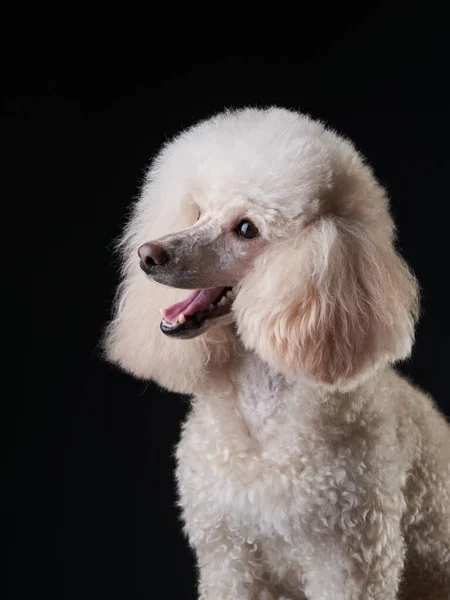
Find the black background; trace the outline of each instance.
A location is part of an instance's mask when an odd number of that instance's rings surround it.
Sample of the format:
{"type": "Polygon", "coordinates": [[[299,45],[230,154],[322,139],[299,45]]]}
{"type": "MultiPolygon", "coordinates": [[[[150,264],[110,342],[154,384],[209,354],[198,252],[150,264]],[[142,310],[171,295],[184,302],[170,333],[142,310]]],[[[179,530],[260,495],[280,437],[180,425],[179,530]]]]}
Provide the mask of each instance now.
{"type": "Polygon", "coordinates": [[[73,22],[71,35],[62,26],[37,58],[32,47],[27,55],[28,73],[18,72],[5,98],[4,127],[9,148],[20,170],[15,196],[8,200],[29,218],[31,247],[21,275],[26,282],[27,319],[31,303],[32,341],[23,343],[25,398],[13,401],[18,417],[13,423],[7,483],[7,523],[11,529],[9,581],[11,598],[21,598],[32,589],[48,598],[194,598],[195,575],[193,559],[182,536],[175,506],[172,451],[189,402],[124,375],[100,360],[96,346],[109,313],[118,273],[110,244],[121,230],[129,203],[138,192],[144,169],[163,142],[181,129],[226,107],[279,105],[310,113],[350,137],[368,158],[391,197],[402,252],[418,276],[423,292],[422,312],[414,354],[401,370],[433,395],[442,409],[449,415],[448,224],[448,178],[450,159],[448,140],[448,48],[443,15],[433,3],[416,8],[388,3],[347,9],[319,7],[314,11],[268,8],[263,11],[273,22],[263,27],[255,15],[244,23],[242,8],[214,7],[189,23],[173,6],[165,16],[137,14],[112,26],[107,14],[94,23],[88,16],[73,22]],[[29,288],[30,274],[34,277],[31,298],[29,288]]]}

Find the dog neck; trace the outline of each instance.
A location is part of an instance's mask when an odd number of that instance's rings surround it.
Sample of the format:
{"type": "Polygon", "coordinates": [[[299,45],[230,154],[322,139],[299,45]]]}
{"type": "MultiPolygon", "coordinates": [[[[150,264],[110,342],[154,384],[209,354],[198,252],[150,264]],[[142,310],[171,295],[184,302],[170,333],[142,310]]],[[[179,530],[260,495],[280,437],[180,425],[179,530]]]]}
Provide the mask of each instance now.
{"type": "Polygon", "coordinates": [[[208,393],[202,394],[204,402],[226,404],[245,424],[251,437],[260,442],[279,432],[283,422],[292,418],[293,409],[302,413],[305,424],[314,413],[319,402],[323,402],[323,394],[316,388],[305,382],[299,382],[298,377],[290,377],[274,370],[255,353],[241,349],[227,367],[210,379],[208,393]]]}
{"type": "Polygon", "coordinates": [[[286,395],[292,390],[293,385],[288,380],[286,376],[272,369],[253,352],[247,352],[235,361],[231,375],[235,388],[236,405],[247,425],[252,436],[257,439],[261,439],[274,417],[278,420],[280,411],[284,403],[286,395]]]}
{"type": "Polygon", "coordinates": [[[297,432],[301,429],[307,430],[320,428],[322,424],[334,422],[337,435],[352,422],[356,422],[372,393],[375,377],[350,392],[331,391],[307,381],[297,376],[288,376],[273,369],[254,352],[241,350],[232,360],[227,368],[223,368],[210,379],[207,391],[201,394],[201,401],[218,405],[226,410],[225,405],[245,424],[251,437],[259,443],[290,429],[292,423],[296,423],[297,432]]]}

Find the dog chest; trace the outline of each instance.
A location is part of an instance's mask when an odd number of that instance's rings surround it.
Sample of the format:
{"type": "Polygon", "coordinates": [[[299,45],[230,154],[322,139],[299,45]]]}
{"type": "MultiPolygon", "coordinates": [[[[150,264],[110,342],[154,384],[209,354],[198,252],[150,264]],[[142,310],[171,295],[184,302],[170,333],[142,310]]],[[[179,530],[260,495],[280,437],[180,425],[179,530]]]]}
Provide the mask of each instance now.
{"type": "MultiPolygon", "coordinates": [[[[251,436],[244,420],[235,412],[233,419],[229,413],[225,420],[222,407],[218,408],[220,415],[214,410],[202,407],[202,411],[193,411],[185,425],[177,451],[177,476],[180,501],[188,528],[208,528],[225,521],[231,529],[251,538],[280,536],[287,538],[292,532],[294,522],[296,530],[302,527],[302,515],[307,515],[312,501],[312,495],[303,477],[314,467],[304,461],[299,453],[290,456],[283,447],[283,456],[278,459],[275,452],[263,449],[251,436]]],[[[231,414],[235,411],[229,407],[231,414]]]]}

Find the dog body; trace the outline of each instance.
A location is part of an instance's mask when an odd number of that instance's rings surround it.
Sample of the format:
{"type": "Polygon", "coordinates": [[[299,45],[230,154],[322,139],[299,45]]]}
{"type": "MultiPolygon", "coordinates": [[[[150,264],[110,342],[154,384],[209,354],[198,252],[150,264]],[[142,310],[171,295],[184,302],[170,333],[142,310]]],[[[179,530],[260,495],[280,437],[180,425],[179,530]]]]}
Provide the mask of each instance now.
{"type": "Polygon", "coordinates": [[[177,473],[186,533],[196,551],[200,566],[200,598],[304,598],[336,599],[371,598],[445,598],[449,588],[448,476],[449,472],[448,427],[429,399],[388,367],[354,391],[343,393],[328,393],[280,375],[251,353],[234,360],[228,376],[213,381],[209,391],[196,397],[177,451],[177,473]]]}
{"type": "Polygon", "coordinates": [[[416,280],[394,248],[394,229],[384,192],[352,145],[316,122],[286,110],[246,110],[223,114],[192,128],[167,145],[152,166],[144,190],[123,237],[124,271],[115,314],[105,339],[108,358],[136,376],[154,380],[171,390],[192,394],[192,406],[177,449],[177,479],[185,531],[198,559],[201,600],[273,600],[277,599],[344,600],[442,600],[450,596],[450,430],[430,399],[397,374],[391,364],[410,355],[418,309],[416,280]],[[169,304],[161,321],[156,309],[169,304]]]}

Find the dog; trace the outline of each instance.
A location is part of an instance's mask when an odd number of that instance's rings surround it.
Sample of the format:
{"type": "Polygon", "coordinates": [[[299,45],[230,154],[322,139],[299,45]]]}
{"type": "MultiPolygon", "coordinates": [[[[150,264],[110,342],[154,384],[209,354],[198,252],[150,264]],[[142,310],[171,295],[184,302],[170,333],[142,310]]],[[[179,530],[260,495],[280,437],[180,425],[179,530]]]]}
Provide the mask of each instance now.
{"type": "Polygon", "coordinates": [[[152,380],[168,390],[192,395],[191,408],[176,449],[178,490],[184,530],[198,562],[200,600],[395,600],[444,600],[450,597],[450,427],[430,398],[397,373],[393,364],[410,356],[419,309],[418,281],[395,248],[395,229],[385,191],[352,143],[317,121],[293,111],[276,108],[226,111],[189,128],[164,146],[152,165],[118,246],[124,263],[112,320],[105,331],[104,346],[108,360],[139,379],[152,380]]]}

